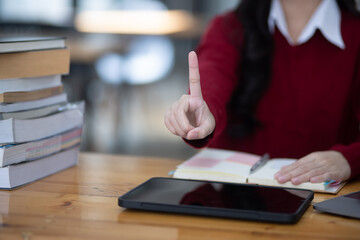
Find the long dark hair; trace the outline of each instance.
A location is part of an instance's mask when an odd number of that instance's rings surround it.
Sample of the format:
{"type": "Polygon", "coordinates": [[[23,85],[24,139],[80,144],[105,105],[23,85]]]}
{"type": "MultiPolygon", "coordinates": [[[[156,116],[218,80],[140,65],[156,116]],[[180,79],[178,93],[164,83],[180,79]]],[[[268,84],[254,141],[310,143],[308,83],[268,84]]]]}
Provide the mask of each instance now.
{"type": "MultiPolygon", "coordinates": [[[[271,0],[241,0],[235,11],[236,15],[243,26],[244,44],[241,50],[241,60],[239,63],[239,84],[233,94],[228,106],[230,110],[229,117],[229,131],[230,135],[237,138],[241,138],[252,134],[257,127],[261,127],[261,123],[256,119],[255,112],[259,101],[270,85],[273,53],[273,38],[268,28],[268,18],[271,4],[271,0]]],[[[355,0],[337,0],[338,4],[340,8],[349,12],[359,15],[359,10],[357,9],[355,0]]]]}
{"type": "Polygon", "coordinates": [[[240,51],[242,56],[239,68],[239,84],[233,94],[229,104],[230,112],[229,116],[230,126],[229,131],[233,137],[243,137],[252,133],[259,124],[255,117],[254,112],[258,102],[266,90],[270,82],[271,70],[271,64],[273,49],[273,40],[268,28],[267,20],[268,18],[271,0],[242,0],[235,12],[243,26],[244,44],[240,51]]]}

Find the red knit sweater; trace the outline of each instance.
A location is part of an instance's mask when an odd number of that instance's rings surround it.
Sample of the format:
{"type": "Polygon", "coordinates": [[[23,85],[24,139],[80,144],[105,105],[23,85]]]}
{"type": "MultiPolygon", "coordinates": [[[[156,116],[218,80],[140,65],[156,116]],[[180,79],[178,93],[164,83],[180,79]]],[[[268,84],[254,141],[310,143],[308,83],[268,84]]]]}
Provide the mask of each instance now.
{"type": "Polygon", "coordinates": [[[243,151],[257,154],[270,153],[270,157],[283,157],[300,158],[314,151],[333,150],[340,151],[349,162],[351,169],[351,178],[360,175],[360,135],[359,131],[360,113],[360,19],[343,12],[341,22],[341,30],[346,49],[343,50],[328,42],[319,31],[306,43],[292,47],[276,28],[274,38],[275,47],[273,61],[271,85],[259,103],[256,113],[257,118],[263,126],[257,129],[253,135],[245,139],[237,140],[229,137],[226,130],[227,124],[227,103],[238,81],[236,74],[240,59],[239,49],[242,45],[242,26],[233,12],[215,18],[210,25],[203,37],[198,48],[199,63],[202,89],[203,96],[216,120],[216,127],[211,137],[207,139],[188,142],[195,147],[201,147],[205,146],[243,151]]]}

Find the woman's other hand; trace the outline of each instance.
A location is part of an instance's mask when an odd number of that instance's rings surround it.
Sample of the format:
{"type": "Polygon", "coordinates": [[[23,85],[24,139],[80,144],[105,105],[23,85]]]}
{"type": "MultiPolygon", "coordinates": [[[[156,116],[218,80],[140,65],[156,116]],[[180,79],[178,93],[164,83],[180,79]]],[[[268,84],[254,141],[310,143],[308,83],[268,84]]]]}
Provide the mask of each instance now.
{"type": "Polygon", "coordinates": [[[312,153],[300,159],[294,163],[287,166],[282,167],[280,171],[275,174],[274,178],[280,183],[284,183],[290,181],[296,185],[306,182],[318,183],[333,180],[338,181],[342,181],[347,180],[350,176],[351,172],[350,167],[347,161],[341,153],[336,151],[323,151],[312,153]]]}
{"type": "Polygon", "coordinates": [[[172,105],[166,113],[164,118],[165,124],[169,131],[174,134],[189,140],[203,139],[212,133],[215,127],[215,120],[202,96],[198,61],[196,53],[192,51],[190,52],[188,57],[189,65],[189,81],[190,95],[184,95],[172,105]]]}

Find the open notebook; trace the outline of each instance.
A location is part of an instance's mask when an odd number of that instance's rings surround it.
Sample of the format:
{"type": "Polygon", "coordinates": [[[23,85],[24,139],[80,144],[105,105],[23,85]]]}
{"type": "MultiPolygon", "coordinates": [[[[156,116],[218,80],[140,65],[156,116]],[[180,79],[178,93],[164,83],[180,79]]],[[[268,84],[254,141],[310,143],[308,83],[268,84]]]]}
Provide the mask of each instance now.
{"type": "Polygon", "coordinates": [[[208,148],[202,150],[178,166],[174,173],[173,177],[177,178],[192,179],[207,180],[228,182],[256,184],[272,186],[288,187],[312,190],[318,192],[323,192],[336,194],[344,185],[346,183],[310,183],[310,182],[294,185],[290,182],[282,184],[278,183],[273,176],[283,166],[293,163],[297,159],[271,159],[263,166],[252,174],[250,174],[250,169],[260,158],[260,156],[242,152],[208,148]]]}

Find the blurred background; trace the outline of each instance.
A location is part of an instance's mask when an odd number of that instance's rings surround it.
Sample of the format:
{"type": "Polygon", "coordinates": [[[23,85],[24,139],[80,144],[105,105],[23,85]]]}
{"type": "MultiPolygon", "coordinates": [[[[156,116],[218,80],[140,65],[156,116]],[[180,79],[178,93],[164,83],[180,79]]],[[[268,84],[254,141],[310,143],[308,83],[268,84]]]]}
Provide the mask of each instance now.
{"type": "Polygon", "coordinates": [[[169,133],[163,122],[163,116],[168,107],[188,90],[188,73],[187,56],[188,52],[195,49],[201,36],[210,20],[216,15],[234,8],[239,0],[90,0],[0,0],[0,35],[5,36],[24,36],[28,35],[65,36],[67,40],[67,45],[71,52],[70,74],[63,77],[64,86],[70,101],[84,100],[86,104],[86,113],[82,147],[83,151],[165,157],[185,160],[197,151],[188,146],[179,138],[169,133]]]}

